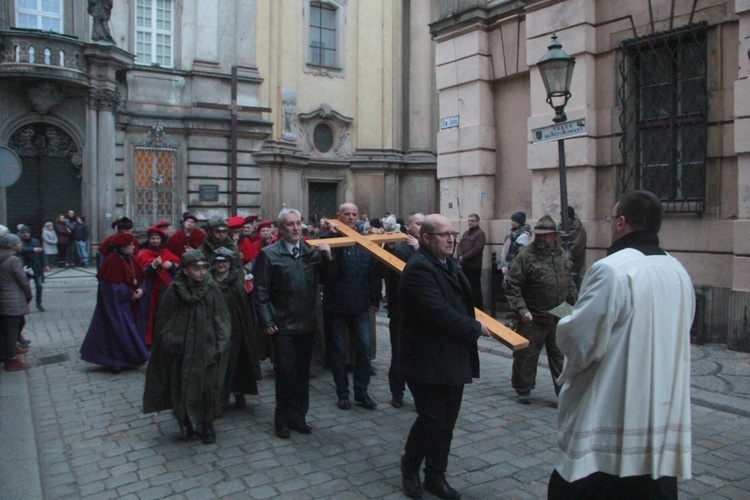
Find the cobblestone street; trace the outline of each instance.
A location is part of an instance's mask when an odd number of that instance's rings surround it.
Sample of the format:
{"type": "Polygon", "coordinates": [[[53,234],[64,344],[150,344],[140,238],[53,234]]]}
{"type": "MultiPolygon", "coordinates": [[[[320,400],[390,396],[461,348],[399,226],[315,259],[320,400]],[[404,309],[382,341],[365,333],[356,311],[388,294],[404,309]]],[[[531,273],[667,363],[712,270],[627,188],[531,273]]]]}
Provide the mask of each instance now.
{"type": "MultiPolygon", "coordinates": [[[[76,270],[68,276],[51,276],[45,289],[46,313],[32,312],[24,333],[33,342],[27,359],[34,365],[28,372],[0,373],[0,457],[0,499],[116,498],[336,498],[402,498],[398,460],[415,412],[408,394],[403,409],[391,408],[387,377],[390,351],[386,315],[378,315],[377,375],[372,378],[371,394],[379,405],[374,412],[356,406],[350,411],[338,410],[331,373],[320,370],[312,380],[309,422],[315,429],[309,437],[293,432],[290,440],[277,439],[273,432],[273,374],[269,362],[262,362],[264,376],[258,397],[249,397],[246,410],[231,409],[215,423],[218,439],[214,445],[180,441],[177,423],[169,412],[149,416],[140,413],[145,367],[115,375],[81,361],[77,353],[89,323],[96,298],[96,283],[92,276],[76,270]]],[[[510,383],[511,353],[497,342],[482,339],[482,378],[466,388],[449,464],[448,479],[466,498],[543,498],[556,456],[556,413],[554,393],[547,369],[540,368],[531,406],[517,405],[510,383]]],[[[693,346],[693,480],[679,482],[682,498],[750,498],[750,355],[727,351],[724,346],[693,346]]]]}

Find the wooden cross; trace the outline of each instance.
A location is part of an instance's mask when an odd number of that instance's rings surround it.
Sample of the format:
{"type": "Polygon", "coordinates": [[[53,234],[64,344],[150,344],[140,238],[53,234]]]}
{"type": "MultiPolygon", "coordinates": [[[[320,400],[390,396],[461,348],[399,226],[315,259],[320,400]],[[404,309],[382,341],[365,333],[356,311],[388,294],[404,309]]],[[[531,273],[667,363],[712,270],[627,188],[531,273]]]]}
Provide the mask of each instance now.
{"type": "MultiPolygon", "coordinates": [[[[381,243],[390,243],[406,240],[406,234],[400,233],[364,236],[342,223],[329,221],[331,227],[345,237],[322,240],[307,240],[308,244],[313,247],[322,241],[333,247],[339,247],[359,245],[391,269],[401,274],[406,264],[392,254],[381,247],[381,243]]],[[[512,350],[519,350],[529,346],[528,340],[477,308],[475,308],[476,319],[486,326],[493,337],[512,350]]]]}
{"type": "Polygon", "coordinates": [[[237,168],[238,146],[237,142],[238,128],[238,112],[271,112],[272,108],[262,107],[240,106],[237,103],[238,83],[237,66],[232,66],[231,81],[231,105],[201,102],[196,102],[195,107],[212,109],[229,110],[231,114],[230,145],[230,184],[231,202],[230,213],[237,213],[238,208],[237,197],[237,191],[238,177],[237,168]]]}

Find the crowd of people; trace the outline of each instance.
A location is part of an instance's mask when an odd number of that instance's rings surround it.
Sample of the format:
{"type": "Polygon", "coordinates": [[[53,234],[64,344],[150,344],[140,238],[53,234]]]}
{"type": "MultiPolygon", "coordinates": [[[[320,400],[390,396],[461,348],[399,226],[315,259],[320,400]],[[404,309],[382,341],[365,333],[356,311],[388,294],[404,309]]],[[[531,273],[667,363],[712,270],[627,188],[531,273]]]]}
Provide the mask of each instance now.
{"type": "MultiPolygon", "coordinates": [[[[231,406],[245,408],[245,395],[257,395],[261,360],[270,357],[275,375],[274,434],[284,440],[294,431],[308,435],[309,379],[314,351],[323,344],[326,364],[332,374],[337,409],[351,411],[352,401],[368,411],[378,408],[369,391],[375,345],[374,322],[385,281],[392,357],[388,375],[392,407],[403,408],[406,390],[412,395],[417,416],[406,439],[400,464],[405,495],[421,499],[425,490],[440,498],[461,498],[446,478],[453,431],[459,415],[465,385],[480,376],[478,338],[491,336],[488,327],[476,319],[475,308],[482,308],[481,269],[486,238],[478,214],[470,214],[465,234],[455,233],[452,221],[443,215],[414,213],[402,220],[389,213],[371,220],[353,203],[342,203],[333,221],[318,216],[307,226],[300,211],[284,208],[274,221],[258,221],[256,217],[210,217],[200,229],[198,216],[185,212],[179,231],[164,220],[147,229],[145,241],[136,241],[132,221],[124,216],[113,223],[114,233],[99,245],[97,306],[80,352],[83,359],[116,373],[147,363],[143,412],[173,411],[183,438],[216,442],[213,422],[231,406]],[[343,225],[364,235],[404,232],[403,240],[382,245],[406,264],[401,274],[388,270],[361,246],[335,240],[341,235],[331,225],[343,225]]],[[[514,212],[501,257],[505,294],[517,321],[516,331],[530,342],[527,348],[514,351],[511,383],[522,405],[531,405],[539,355],[544,346],[559,403],[558,426],[559,457],[549,482],[548,498],[677,498],[677,477],[690,478],[690,460],[689,333],[695,306],[692,285],[684,268],[658,246],[662,214],[661,202],[650,192],[636,191],[622,195],[609,218],[612,243],[607,255],[584,274],[586,233],[574,210],[567,211],[571,252],[560,243],[560,226],[547,214],[530,227],[523,212],[514,212]]],[[[45,248],[54,230],[59,254],[70,260],[54,223],[39,242],[24,225],[17,235],[0,230],[0,325],[3,331],[2,353],[7,371],[29,368],[19,356],[29,347],[21,332],[33,296],[24,260],[36,276],[49,268],[45,248]]],[[[36,280],[38,309],[42,310],[41,286],[36,280]]]]}

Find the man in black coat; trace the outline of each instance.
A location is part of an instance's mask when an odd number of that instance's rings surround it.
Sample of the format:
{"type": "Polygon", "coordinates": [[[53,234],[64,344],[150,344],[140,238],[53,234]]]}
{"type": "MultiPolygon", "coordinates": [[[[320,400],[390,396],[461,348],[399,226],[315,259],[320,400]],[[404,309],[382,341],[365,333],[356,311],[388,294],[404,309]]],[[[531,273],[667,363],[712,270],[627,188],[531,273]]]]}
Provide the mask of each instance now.
{"type": "Polygon", "coordinates": [[[42,245],[38,239],[31,237],[31,231],[28,225],[19,225],[19,233],[22,243],[22,253],[24,264],[34,274],[29,278],[35,282],[35,296],[36,306],[39,311],[44,312],[45,310],[42,304],[42,297],[44,278],[44,272],[50,270],[46,254],[44,253],[42,245]]]}
{"type": "Polygon", "coordinates": [[[302,241],[302,223],[299,211],[285,208],[279,215],[279,229],[281,237],[277,242],[262,249],[256,263],[254,281],[259,322],[264,333],[271,336],[273,344],[276,404],[274,421],[276,436],[288,440],[291,428],[303,434],[308,434],[313,430],[306,422],[306,415],[309,408],[309,376],[316,320],[315,314],[317,287],[319,282],[334,271],[330,246],[320,241],[314,250],[302,241]]]}
{"type": "Polygon", "coordinates": [[[403,484],[406,495],[420,499],[423,491],[418,472],[424,458],[425,464],[424,489],[441,498],[460,498],[460,494],[446,482],[445,474],[454,428],[460,409],[464,386],[479,376],[478,337],[490,335],[488,329],[474,318],[473,301],[469,282],[452,257],[457,235],[450,220],[439,214],[431,214],[424,219],[420,232],[420,248],[408,262],[401,277],[400,294],[402,328],[401,333],[401,350],[403,373],[414,399],[418,416],[410,431],[401,463],[403,484]]]}
{"type": "MultiPolygon", "coordinates": [[[[388,310],[391,351],[391,364],[388,374],[390,391],[392,396],[391,405],[395,408],[401,408],[403,404],[403,397],[405,389],[405,382],[402,372],[400,356],[400,332],[401,328],[400,307],[400,297],[399,290],[401,277],[399,273],[389,269],[386,276],[389,303],[388,310]]],[[[386,250],[392,253],[402,261],[407,263],[419,247],[419,240],[421,225],[426,215],[417,212],[409,215],[405,225],[407,236],[407,240],[386,246],[386,250]]]]}

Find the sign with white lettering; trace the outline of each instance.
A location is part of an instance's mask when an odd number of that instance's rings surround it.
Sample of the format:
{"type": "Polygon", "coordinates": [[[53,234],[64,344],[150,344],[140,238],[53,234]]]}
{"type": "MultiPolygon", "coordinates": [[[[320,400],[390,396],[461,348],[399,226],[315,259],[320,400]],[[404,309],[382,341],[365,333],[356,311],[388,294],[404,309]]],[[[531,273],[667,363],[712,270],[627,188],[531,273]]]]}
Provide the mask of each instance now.
{"type": "Polygon", "coordinates": [[[570,120],[563,123],[532,129],[532,144],[542,143],[586,135],[587,131],[586,118],[579,118],[581,119],[570,120]]]}
{"type": "Polygon", "coordinates": [[[441,130],[456,127],[460,126],[459,125],[459,118],[458,116],[454,116],[452,117],[442,118],[441,121],[441,130]]]}

